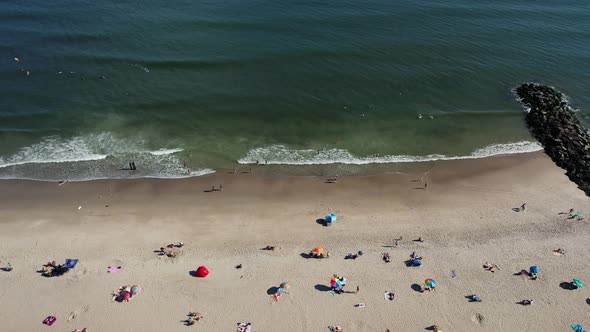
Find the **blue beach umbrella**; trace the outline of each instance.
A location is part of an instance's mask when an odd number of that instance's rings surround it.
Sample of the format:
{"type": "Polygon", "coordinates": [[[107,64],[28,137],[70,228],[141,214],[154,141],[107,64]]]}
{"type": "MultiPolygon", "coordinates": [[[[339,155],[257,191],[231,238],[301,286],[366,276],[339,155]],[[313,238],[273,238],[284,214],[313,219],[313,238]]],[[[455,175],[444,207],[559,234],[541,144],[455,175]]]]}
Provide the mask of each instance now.
{"type": "Polygon", "coordinates": [[[540,271],[539,267],[535,265],[536,266],[531,266],[529,270],[530,273],[538,274],[540,271]]]}
{"type": "Polygon", "coordinates": [[[332,223],[330,222],[335,222],[337,218],[336,214],[331,214],[327,215],[325,219],[327,220],[325,221],[332,223]]]}
{"type": "Polygon", "coordinates": [[[578,324],[571,324],[571,328],[576,332],[584,332],[584,330],[583,326],[582,326],[578,324]]]}

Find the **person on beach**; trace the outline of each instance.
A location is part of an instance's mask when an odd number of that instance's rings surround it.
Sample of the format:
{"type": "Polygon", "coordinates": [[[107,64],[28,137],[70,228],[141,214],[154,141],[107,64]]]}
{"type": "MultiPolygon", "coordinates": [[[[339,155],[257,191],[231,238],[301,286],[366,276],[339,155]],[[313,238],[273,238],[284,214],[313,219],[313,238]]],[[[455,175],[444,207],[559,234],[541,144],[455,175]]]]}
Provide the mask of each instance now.
{"type": "Polygon", "coordinates": [[[531,305],[533,302],[533,300],[523,300],[517,303],[520,304],[524,306],[531,305]]]}
{"type": "Polygon", "coordinates": [[[495,273],[495,271],[499,269],[497,266],[497,265],[486,262],[483,267],[488,271],[495,273]]]}
{"type": "Polygon", "coordinates": [[[222,185],[220,183],[219,187],[219,191],[222,191],[223,189],[222,185]]]}
{"type": "Polygon", "coordinates": [[[565,250],[561,248],[560,248],[553,250],[553,254],[556,255],[563,255],[565,254],[565,250]]]}
{"type": "Polygon", "coordinates": [[[525,211],[525,207],[526,203],[523,203],[520,208],[521,211],[525,211]]]}

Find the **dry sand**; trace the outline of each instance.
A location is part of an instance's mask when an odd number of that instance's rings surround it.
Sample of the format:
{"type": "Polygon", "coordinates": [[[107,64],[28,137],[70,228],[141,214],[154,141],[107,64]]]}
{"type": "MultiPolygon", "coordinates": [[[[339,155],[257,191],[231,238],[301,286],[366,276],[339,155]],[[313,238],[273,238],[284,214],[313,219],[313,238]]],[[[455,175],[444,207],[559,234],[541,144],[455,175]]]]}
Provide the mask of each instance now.
{"type": "Polygon", "coordinates": [[[435,323],[445,331],[569,331],[571,322],[590,327],[590,289],[564,290],[559,285],[576,277],[590,283],[590,221],[568,221],[557,213],[573,208],[589,215],[590,202],[543,153],[535,153],[474,160],[436,162],[426,178],[428,190],[417,189],[421,173],[341,177],[337,184],[327,184],[320,177],[280,177],[251,174],[219,174],[184,180],[130,180],[81,182],[62,184],[25,181],[0,182],[0,267],[11,261],[14,271],[0,273],[0,331],[70,331],[88,326],[88,331],[236,331],[236,322],[252,322],[254,331],[328,331],[328,325],[340,325],[347,331],[421,331],[435,323]],[[62,261],[67,258],[80,258],[79,265],[61,278],[45,278],[35,272],[48,260],[62,261]],[[144,291],[129,303],[112,303],[110,293],[121,285],[139,283],[144,291]],[[347,290],[361,289],[358,294],[331,295],[325,290],[335,272],[348,278],[347,290]],[[182,256],[175,258],[159,257],[153,250],[175,241],[185,241],[182,256]],[[320,244],[333,253],[331,258],[322,260],[306,259],[299,255],[320,244]],[[267,291],[285,280],[293,285],[279,303],[273,303],[267,291]],[[439,283],[435,292],[421,294],[411,288],[431,276],[439,283]],[[540,278],[534,281],[512,274],[535,264],[541,268],[540,278]],[[425,258],[422,268],[407,268],[404,263],[413,250],[425,258]],[[205,318],[190,328],[181,322],[189,311],[199,311],[205,318]],[[315,221],[327,213],[338,213],[339,219],[332,227],[323,227],[315,221]],[[204,280],[189,275],[200,265],[207,265],[212,273],[204,280]],[[59,319],[52,327],[42,326],[41,321],[52,313],[59,319]],[[497,264],[501,270],[491,274],[481,267],[487,261],[497,264]],[[464,296],[477,292],[484,302],[471,304],[464,296]],[[346,253],[362,250],[364,255],[355,260],[344,260],[346,253]],[[120,273],[107,274],[107,265],[122,265],[120,273]],[[384,291],[395,291],[395,301],[383,300],[384,291]],[[388,265],[381,260],[381,252],[390,252],[392,260],[388,265]],[[522,299],[534,299],[532,306],[516,305],[522,299]],[[556,247],[567,250],[564,256],[551,255],[556,247]],[[223,192],[203,192],[221,183],[223,192]],[[276,245],[276,251],[260,251],[265,245],[276,245]],[[526,202],[525,212],[511,211],[526,202]],[[388,247],[402,235],[397,248],[388,247]],[[366,308],[354,308],[354,303],[366,303],[366,308]],[[422,236],[424,243],[410,241],[422,236]]]}

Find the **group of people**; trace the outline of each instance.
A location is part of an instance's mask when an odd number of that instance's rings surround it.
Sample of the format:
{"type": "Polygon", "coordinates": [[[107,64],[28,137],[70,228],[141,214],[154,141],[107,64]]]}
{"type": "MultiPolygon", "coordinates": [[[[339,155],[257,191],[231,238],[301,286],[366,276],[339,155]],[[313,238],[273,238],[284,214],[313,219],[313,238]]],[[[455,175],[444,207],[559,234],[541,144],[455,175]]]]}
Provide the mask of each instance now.
{"type": "Polygon", "coordinates": [[[42,266],[41,273],[42,276],[49,277],[56,277],[61,276],[68,272],[69,268],[61,264],[57,264],[56,261],[51,261],[53,262],[49,262],[42,266]]]}
{"type": "Polygon", "coordinates": [[[164,248],[165,247],[160,247],[160,248],[157,252],[158,252],[160,256],[165,256],[173,258],[179,255],[180,253],[179,248],[183,248],[184,244],[183,242],[179,242],[178,244],[169,244],[164,248]]]}

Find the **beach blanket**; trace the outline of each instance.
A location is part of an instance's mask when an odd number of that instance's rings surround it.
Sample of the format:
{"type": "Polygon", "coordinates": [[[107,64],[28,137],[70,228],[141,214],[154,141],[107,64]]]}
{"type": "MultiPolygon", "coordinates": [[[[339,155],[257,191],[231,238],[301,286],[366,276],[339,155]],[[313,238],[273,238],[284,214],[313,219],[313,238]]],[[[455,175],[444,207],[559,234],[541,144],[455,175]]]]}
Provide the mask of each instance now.
{"type": "Polygon", "coordinates": [[[251,323],[238,323],[237,332],[251,332],[251,323]]]}
{"type": "Polygon", "coordinates": [[[68,269],[71,269],[75,267],[78,262],[78,259],[66,259],[66,261],[64,265],[62,266],[68,269]]]}
{"type": "Polygon", "coordinates": [[[108,270],[106,270],[110,273],[115,273],[120,271],[121,269],[121,267],[108,266],[108,270]]]}

